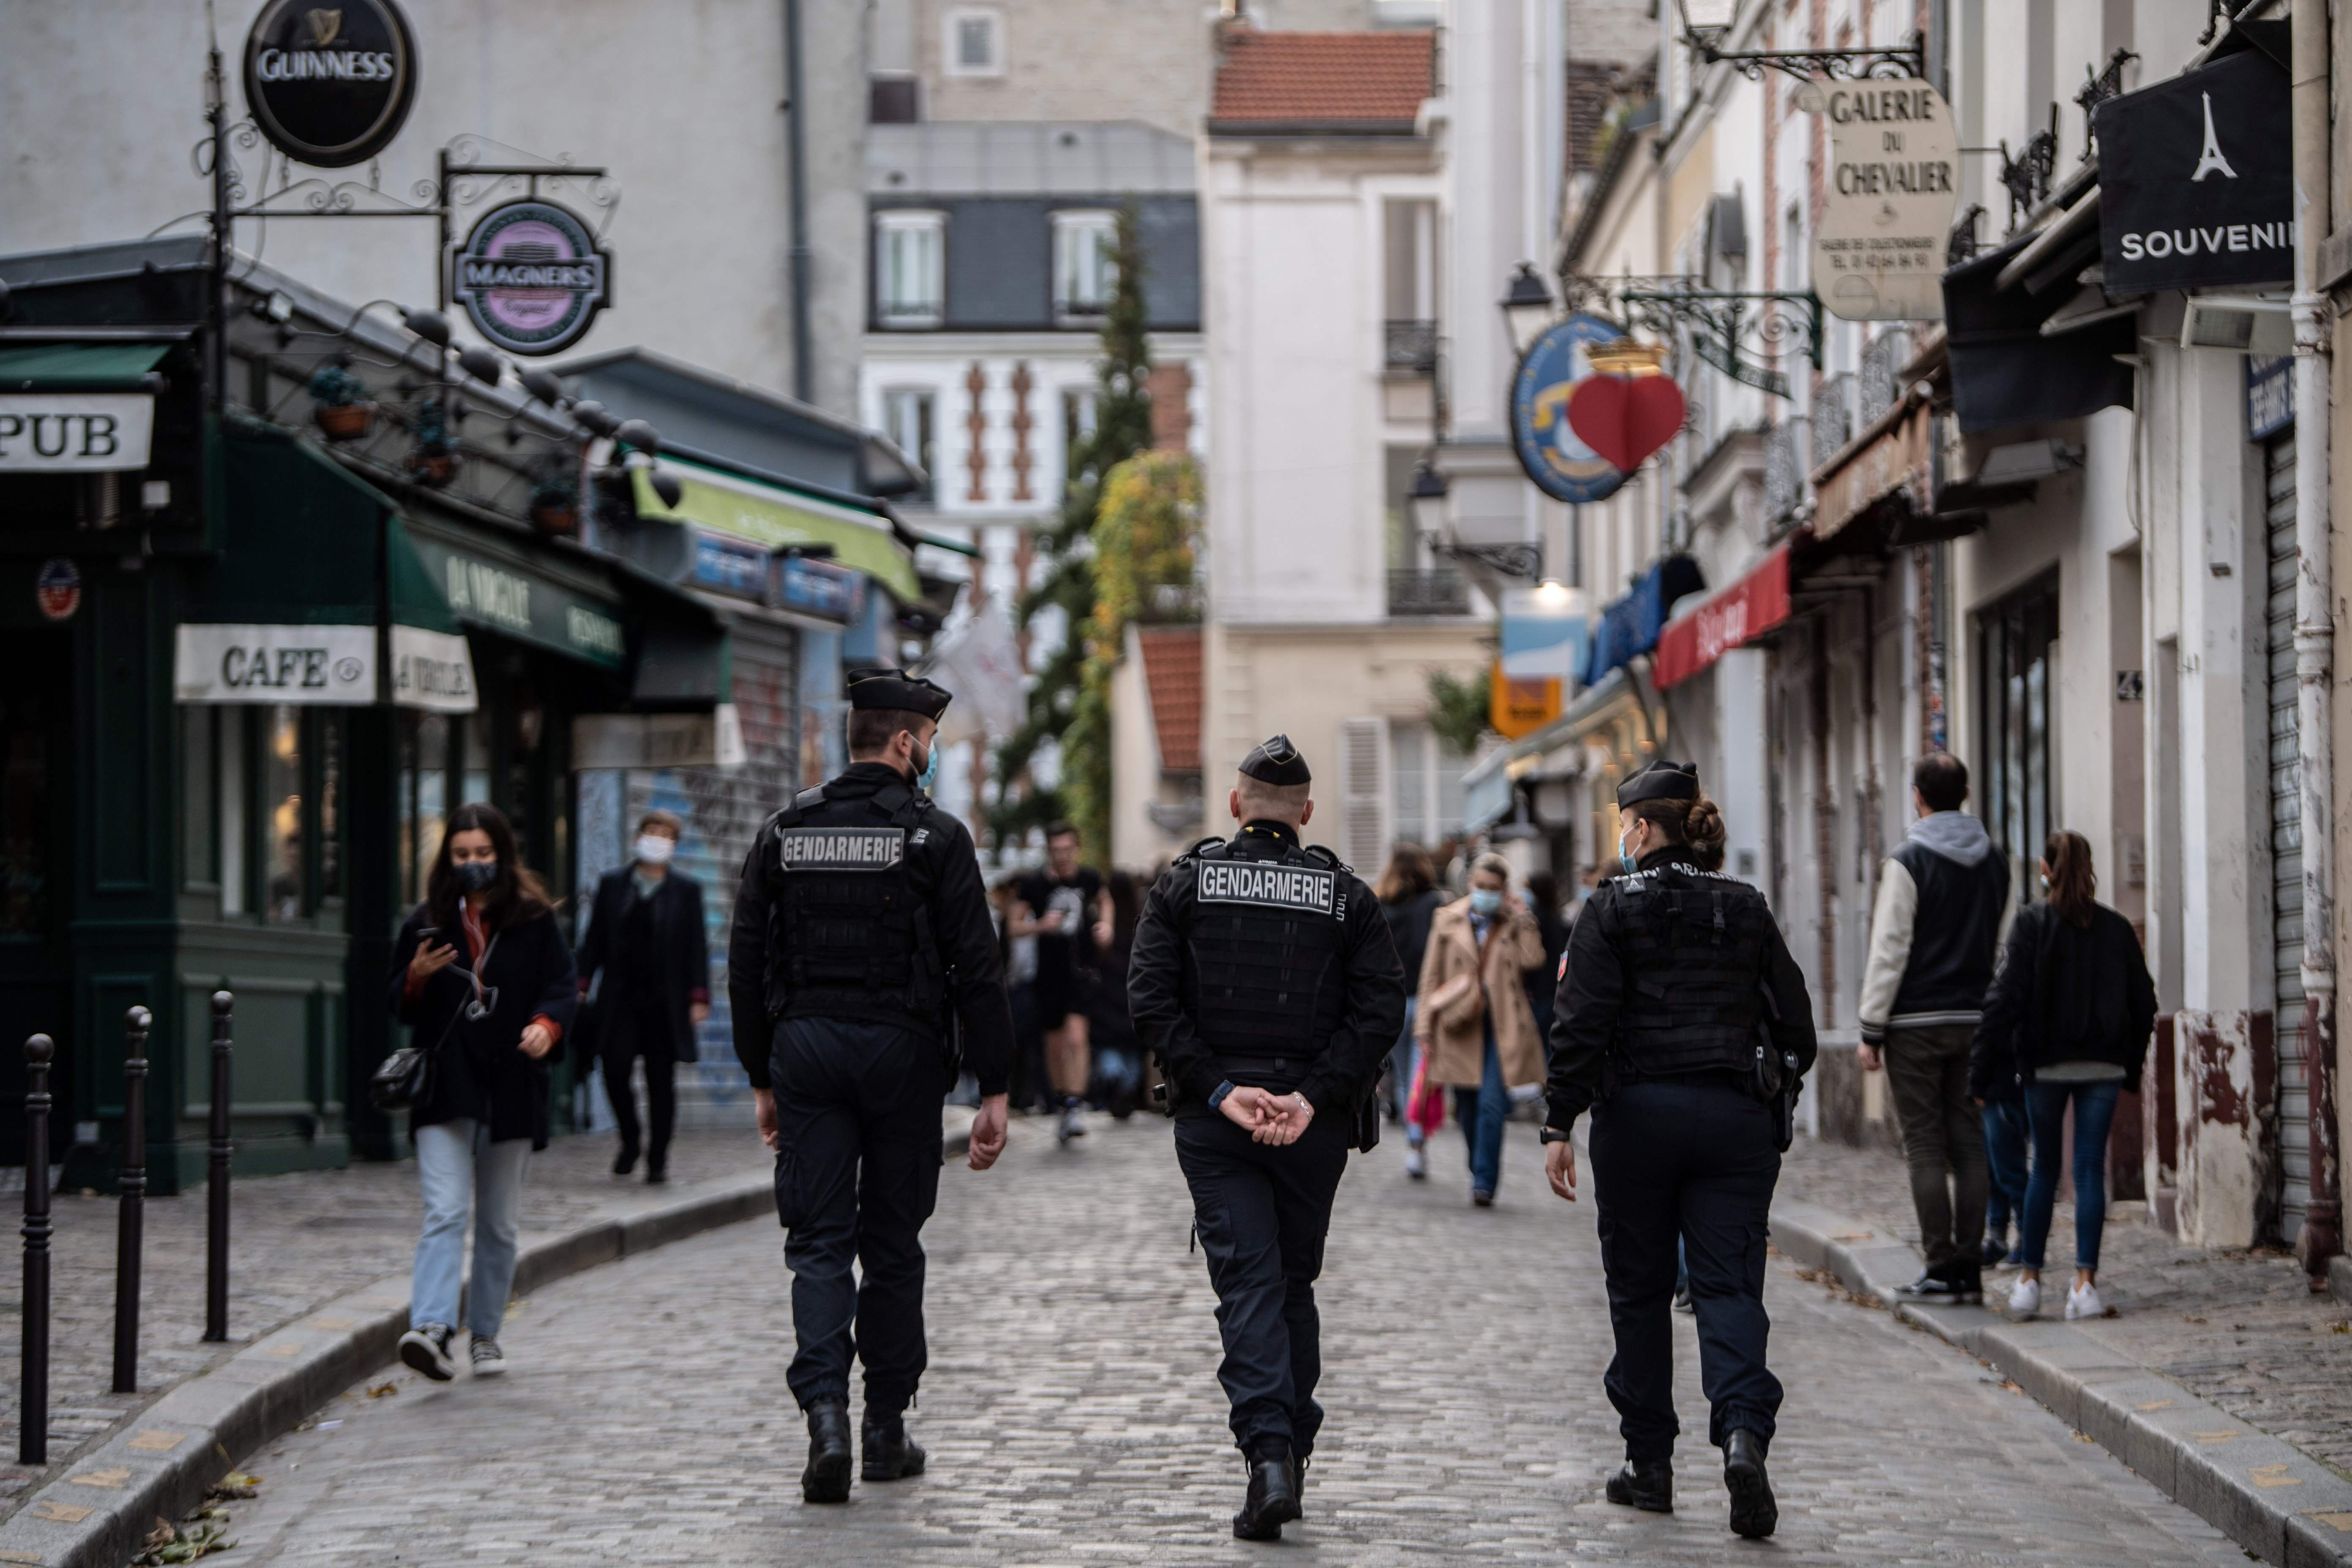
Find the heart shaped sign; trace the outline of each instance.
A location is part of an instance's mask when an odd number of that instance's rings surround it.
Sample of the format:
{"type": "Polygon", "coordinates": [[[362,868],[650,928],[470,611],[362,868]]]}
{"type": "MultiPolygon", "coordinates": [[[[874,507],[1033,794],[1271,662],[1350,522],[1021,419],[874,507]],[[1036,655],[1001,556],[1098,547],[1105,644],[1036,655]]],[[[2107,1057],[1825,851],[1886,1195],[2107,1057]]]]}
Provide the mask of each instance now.
{"type": "Polygon", "coordinates": [[[1678,385],[1665,375],[1620,376],[1596,374],[1581,381],[1569,401],[1567,416],[1570,428],[1588,447],[1622,472],[1630,474],[1676,434],[1685,418],[1686,404],[1678,385]]]}

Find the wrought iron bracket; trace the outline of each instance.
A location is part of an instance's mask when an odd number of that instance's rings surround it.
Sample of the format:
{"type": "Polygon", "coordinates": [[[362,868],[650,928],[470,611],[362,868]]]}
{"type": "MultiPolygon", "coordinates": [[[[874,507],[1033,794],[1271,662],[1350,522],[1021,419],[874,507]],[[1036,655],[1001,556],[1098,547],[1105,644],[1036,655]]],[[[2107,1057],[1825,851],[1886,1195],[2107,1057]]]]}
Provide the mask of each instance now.
{"type": "Polygon", "coordinates": [[[2088,162],[2095,153],[2095,113],[2098,104],[2123,94],[2122,73],[2126,63],[2142,58],[2127,47],[2118,47],[2114,51],[2104,68],[2095,74],[2085,65],[2086,81],[2074,97],[2085,115],[2085,134],[2081,161],[2088,162]]]}
{"type": "Polygon", "coordinates": [[[2053,100],[2050,106],[2050,125],[2026,141],[2013,159],[2004,138],[1998,145],[2002,163],[1998,178],[2008,193],[2010,234],[2049,195],[2058,150],[2057,125],[2058,104],[2053,100]]]}
{"type": "Polygon", "coordinates": [[[1605,299],[1617,320],[1679,345],[1686,333],[1697,356],[1736,380],[1785,399],[1792,395],[1785,374],[1758,362],[1757,354],[1776,359],[1802,333],[1807,358],[1814,370],[1822,368],[1824,343],[1823,312],[1818,296],[1811,290],[1736,291],[1700,288],[1688,277],[1620,278],[1612,283],[1580,279],[1566,279],[1569,300],[1605,299]]]}
{"type": "Polygon", "coordinates": [[[1539,546],[1529,543],[1500,544],[1461,543],[1429,535],[1428,545],[1433,555],[1474,563],[1504,577],[1534,580],[1540,575],[1542,559],[1539,546]]]}
{"type": "Polygon", "coordinates": [[[1750,81],[1761,81],[1767,69],[1778,69],[1798,79],[1926,77],[1925,34],[1915,32],[1906,43],[1874,47],[1750,51],[1727,51],[1720,46],[1730,31],[1728,26],[1691,27],[1686,30],[1683,41],[1705,65],[1728,64],[1750,81]]]}

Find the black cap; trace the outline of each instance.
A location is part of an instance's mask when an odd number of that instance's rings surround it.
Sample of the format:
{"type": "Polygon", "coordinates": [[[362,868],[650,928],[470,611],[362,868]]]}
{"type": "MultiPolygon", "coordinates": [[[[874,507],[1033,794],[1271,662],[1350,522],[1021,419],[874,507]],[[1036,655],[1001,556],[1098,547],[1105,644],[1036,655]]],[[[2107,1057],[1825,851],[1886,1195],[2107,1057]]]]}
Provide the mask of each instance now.
{"type": "Polygon", "coordinates": [[[1280,786],[1307,784],[1311,782],[1311,773],[1304,758],[1286,735],[1276,734],[1259,744],[1244,758],[1239,770],[1243,774],[1266,784],[1280,786]]]}
{"type": "Polygon", "coordinates": [[[1657,760],[1628,777],[1619,787],[1615,798],[1621,809],[1643,801],[1658,799],[1686,801],[1696,799],[1700,790],[1696,763],[1657,760]]]}
{"type": "Polygon", "coordinates": [[[951,694],[929,680],[892,667],[863,667],[847,671],[846,689],[853,710],[888,710],[908,711],[936,722],[952,700],[951,694]]]}

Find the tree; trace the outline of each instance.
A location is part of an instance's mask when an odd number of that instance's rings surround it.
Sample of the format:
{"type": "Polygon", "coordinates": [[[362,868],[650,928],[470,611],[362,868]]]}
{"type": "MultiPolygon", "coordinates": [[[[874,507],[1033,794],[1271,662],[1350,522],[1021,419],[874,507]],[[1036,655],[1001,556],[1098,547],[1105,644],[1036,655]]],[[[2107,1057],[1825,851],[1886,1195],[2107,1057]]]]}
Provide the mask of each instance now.
{"type": "MultiPolygon", "coordinates": [[[[1004,786],[989,822],[997,844],[1072,812],[1067,739],[1077,723],[1083,760],[1095,718],[1081,711],[1089,631],[1097,600],[1093,536],[1107,478],[1118,464],[1150,446],[1150,363],[1143,291],[1145,262],[1137,212],[1131,202],[1118,216],[1114,243],[1115,286],[1102,329],[1094,430],[1071,447],[1064,502],[1055,524],[1045,536],[1050,565],[1042,580],[1015,602],[1016,625],[1026,632],[1049,607],[1064,612],[1065,638],[1038,672],[1024,724],[996,750],[996,774],[1004,786]],[[1039,750],[1050,739],[1062,763],[1061,784],[1051,789],[1039,788],[1030,772],[1039,750]]],[[[1087,835],[1087,852],[1099,858],[1108,850],[1100,830],[1087,835]]],[[[1107,769],[1107,730],[1099,752],[1107,769]]]]}
{"type": "Polygon", "coordinates": [[[1430,700],[1429,724],[1437,737],[1454,751],[1465,755],[1475,752],[1481,740],[1493,731],[1491,717],[1491,668],[1483,667],[1468,679],[1458,679],[1441,669],[1430,669],[1427,679],[1430,700]]]}

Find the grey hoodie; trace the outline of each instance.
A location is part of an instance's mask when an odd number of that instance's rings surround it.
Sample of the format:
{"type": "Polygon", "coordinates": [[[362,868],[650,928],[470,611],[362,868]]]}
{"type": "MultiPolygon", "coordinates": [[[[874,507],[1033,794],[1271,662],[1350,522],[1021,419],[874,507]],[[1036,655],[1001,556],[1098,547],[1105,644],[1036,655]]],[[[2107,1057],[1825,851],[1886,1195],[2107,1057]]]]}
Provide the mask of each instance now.
{"type": "Polygon", "coordinates": [[[1955,811],[1934,813],[1915,820],[1905,842],[1883,866],[1858,1014],[1863,1038],[1875,1045],[1890,1028],[1974,1025],[1990,983],[2001,932],[2008,922],[2011,890],[2008,866],[1978,817],[1955,811]]]}

